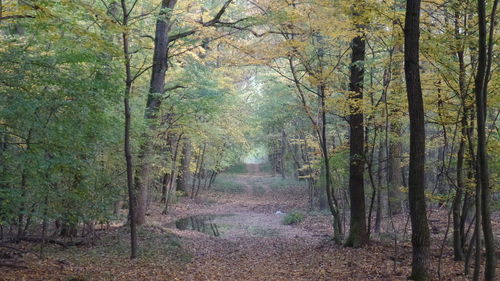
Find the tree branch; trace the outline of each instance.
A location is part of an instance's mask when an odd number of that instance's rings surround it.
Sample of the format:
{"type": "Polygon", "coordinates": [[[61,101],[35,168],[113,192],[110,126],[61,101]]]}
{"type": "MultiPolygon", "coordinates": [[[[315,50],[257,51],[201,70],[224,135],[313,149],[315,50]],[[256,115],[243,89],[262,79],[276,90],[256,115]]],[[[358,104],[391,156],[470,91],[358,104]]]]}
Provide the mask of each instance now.
{"type": "MultiPolygon", "coordinates": [[[[228,7],[233,1],[234,0],[227,0],[217,14],[210,21],[203,23],[202,21],[201,25],[204,27],[214,26],[215,24],[220,23],[220,20],[223,15],[226,11],[228,7]]],[[[174,42],[179,39],[184,38],[193,34],[199,31],[199,29],[193,29],[188,31],[179,33],[171,36],[169,36],[169,43],[174,42]]]]}
{"type": "Polygon", "coordinates": [[[0,17],[0,21],[11,19],[16,19],[31,18],[35,18],[34,16],[30,15],[9,15],[11,16],[6,16],[0,17]]]}

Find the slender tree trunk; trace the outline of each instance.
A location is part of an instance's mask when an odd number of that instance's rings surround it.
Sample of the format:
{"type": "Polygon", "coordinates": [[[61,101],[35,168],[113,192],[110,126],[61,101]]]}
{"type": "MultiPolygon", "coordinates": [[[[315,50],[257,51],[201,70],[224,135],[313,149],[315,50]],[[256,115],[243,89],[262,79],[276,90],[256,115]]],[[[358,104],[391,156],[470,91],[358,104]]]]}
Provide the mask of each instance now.
{"type": "Polygon", "coordinates": [[[171,144],[172,148],[173,158],[172,156],[171,163],[172,161],[170,175],[167,186],[167,190],[165,199],[164,204],[165,202],[165,206],[163,211],[162,214],[167,214],[169,209],[170,203],[175,197],[176,196],[175,191],[174,181],[177,177],[178,169],[178,165],[177,161],[179,149],[179,145],[181,141],[183,133],[182,133],[177,136],[179,137],[174,138],[171,144]]]}
{"type": "Polygon", "coordinates": [[[177,178],[177,190],[180,191],[187,192],[187,186],[189,181],[191,177],[190,165],[191,159],[191,144],[189,139],[185,139],[183,145],[182,151],[181,170],[177,178]]]}
{"type": "Polygon", "coordinates": [[[388,176],[388,193],[389,215],[395,215],[400,214],[402,210],[401,201],[401,194],[400,189],[403,185],[402,172],[401,166],[402,150],[402,144],[400,138],[402,134],[401,131],[401,125],[399,121],[392,121],[390,127],[391,132],[397,139],[391,138],[389,148],[388,169],[389,167],[388,176]]]}
{"type": "Polygon", "coordinates": [[[26,176],[26,171],[24,167],[22,170],[21,180],[21,184],[20,188],[21,192],[21,201],[20,203],[21,205],[18,211],[17,227],[17,231],[16,240],[19,241],[24,237],[24,221],[26,209],[26,176]]]}
{"type": "Polygon", "coordinates": [[[456,166],[457,172],[457,182],[456,193],[452,204],[453,220],[453,238],[454,258],[457,262],[463,260],[464,256],[462,240],[463,240],[462,236],[463,234],[461,226],[461,205],[465,186],[464,183],[463,171],[464,169],[465,141],[466,128],[463,124],[467,125],[467,121],[462,118],[461,138],[457,155],[457,162],[456,166]]]}
{"type": "Polygon", "coordinates": [[[168,186],[170,181],[170,178],[171,174],[169,173],[164,173],[164,174],[162,178],[162,190],[160,203],[164,203],[166,202],[168,186]]]}
{"type": "Polygon", "coordinates": [[[384,146],[381,140],[379,147],[378,155],[377,182],[378,191],[376,196],[377,206],[376,210],[375,227],[375,233],[380,233],[381,228],[382,216],[382,208],[383,210],[382,201],[383,180],[382,182],[383,177],[383,173],[384,149],[383,151],[384,146]]]}
{"type": "Polygon", "coordinates": [[[409,191],[408,191],[412,232],[413,257],[411,278],[414,280],[429,280],[429,275],[430,235],[428,225],[426,208],[425,193],[425,131],[424,108],[420,78],[419,61],[419,41],[420,29],[419,25],[420,17],[420,0],[407,0],[405,24],[404,30],[405,34],[405,75],[408,100],[410,124],[410,146],[409,191]]]}
{"type": "MultiPolygon", "coordinates": [[[[27,189],[27,169],[23,166],[21,174],[21,186],[20,184],[21,198],[20,207],[18,213],[17,237],[17,241],[20,241],[24,236],[24,228],[25,230],[24,224],[25,212],[27,212],[26,208],[27,201],[26,203],[27,189]]],[[[25,152],[29,152],[31,149],[32,133],[32,129],[28,129],[28,135],[26,139],[26,148],[25,152]]]]}
{"type": "Polygon", "coordinates": [[[344,246],[356,247],[360,247],[364,245],[368,242],[368,235],[366,227],[365,197],[364,190],[364,170],[365,166],[364,155],[364,132],[362,104],[363,96],[363,88],[365,49],[365,40],[363,36],[356,36],[352,42],[352,58],[350,70],[350,77],[351,105],[351,112],[349,117],[350,133],[350,153],[349,176],[349,192],[351,204],[351,215],[349,235],[344,246]]]}
{"type": "Polygon", "coordinates": [[[496,8],[498,1],[494,1],[491,17],[490,29],[490,45],[487,47],[487,31],[486,8],[485,0],[477,0],[479,36],[478,49],[478,62],[477,71],[475,79],[475,90],[477,121],[477,160],[478,162],[476,175],[477,177],[477,184],[480,188],[481,192],[481,204],[482,224],[486,254],[485,281],[495,280],[496,261],[495,244],[492,228],[490,205],[491,195],[489,179],[489,174],[486,133],[487,101],[487,88],[492,57],[493,35],[496,8]]]}
{"type": "MultiPolygon", "coordinates": [[[[388,128],[391,135],[389,139],[389,143],[386,147],[388,159],[387,160],[387,166],[388,212],[389,216],[397,215],[402,212],[402,195],[400,189],[403,185],[403,174],[401,166],[402,152],[403,148],[402,141],[402,121],[400,120],[402,116],[402,110],[398,104],[394,104],[391,108],[390,112],[386,109],[388,128]],[[390,121],[388,117],[392,117],[390,121]]],[[[399,95],[402,91],[403,86],[402,67],[402,61],[397,57],[393,60],[395,61],[391,75],[395,79],[394,86],[395,90],[391,93],[395,96],[399,95]]],[[[394,48],[393,53],[399,55],[402,51],[403,47],[402,45],[401,34],[397,31],[396,38],[396,42],[394,48]]],[[[403,9],[402,3],[395,4],[395,9],[403,9]]]]}
{"type": "Polygon", "coordinates": [[[286,133],[284,129],[282,129],[281,132],[281,140],[280,144],[281,148],[280,155],[281,159],[280,160],[280,171],[283,179],[287,178],[286,177],[286,165],[285,161],[286,151],[286,144],[287,140],[286,137],[286,133]]]}
{"type": "Polygon", "coordinates": [[[195,162],[196,162],[195,170],[193,175],[191,176],[193,177],[191,189],[191,198],[194,198],[196,194],[196,183],[199,176],[200,168],[200,161],[202,156],[202,152],[200,151],[196,156],[195,162]]]}
{"type": "Polygon", "coordinates": [[[326,129],[327,124],[326,120],[325,97],[325,92],[324,85],[321,85],[319,90],[321,103],[321,125],[320,142],[322,150],[325,172],[325,186],[327,195],[327,199],[330,210],[333,216],[334,240],[340,244],[343,238],[343,234],[339,210],[338,209],[338,204],[336,201],[335,196],[333,192],[331,180],[331,173],[330,169],[329,158],[326,129]]]}
{"type": "Polygon", "coordinates": [[[124,151],[126,162],[127,178],[127,182],[129,202],[129,220],[131,235],[131,260],[137,257],[137,239],[135,214],[136,210],[135,208],[136,202],[133,178],[133,162],[131,150],[130,139],[131,120],[130,99],[132,88],[133,78],[131,72],[129,45],[129,35],[127,31],[130,10],[127,9],[126,0],[121,0],[121,4],[123,17],[122,24],[125,28],[122,34],[123,51],[126,75],[125,83],[124,104],[125,127],[124,132],[124,151]]]}
{"type": "MultiPolygon", "coordinates": [[[[339,245],[343,239],[343,233],[342,222],[336,198],[332,188],[330,170],[326,129],[327,124],[326,115],[326,106],[325,101],[326,97],[325,88],[326,87],[324,83],[320,83],[318,87],[319,108],[318,119],[316,122],[308,108],[304,93],[301,87],[297,73],[293,64],[293,59],[289,57],[289,63],[295,86],[296,86],[300,101],[304,108],[313,126],[318,138],[323,159],[323,165],[325,169],[325,175],[326,181],[325,188],[327,195],[328,204],[333,218],[334,239],[339,245]]],[[[322,56],[323,50],[322,52],[321,47],[318,51],[320,62],[322,56]]],[[[307,143],[306,145],[305,144],[307,150],[307,143]]]]}
{"type": "MultiPolygon", "coordinates": [[[[473,281],[479,281],[480,272],[481,264],[481,187],[478,181],[476,184],[475,205],[475,232],[477,235],[474,240],[475,244],[475,262],[473,276],[473,281]]],[[[477,170],[476,172],[476,181],[477,179],[477,170]]]]}
{"type": "Polygon", "coordinates": [[[45,195],[44,202],[43,210],[42,227],[42,239],[40,247],[40,256],[43,260],[45,257],[45,255],[44,250],[46,242],[47,223],[48,203],[48,195],[45,195]]]}
{"type": "Polygon", "coordinates": [[[197,197],[199,193],[202,179],[204,177],[204,173],[205,171],[203,166],[204,166],[205,155],[207,146],[207,144],[205,141],[203,148],[201,156],[200,163],[197,175],[198,181],[197,187],[196,188],[195,197],[197,197]]]}
{"type": "Polygon", "coordinates": [[[459,63],[459,94],[462,106],[462,116],[460,124],[460,133],[459,148],[457,153],[456,174],[457,178],[456,183],[456,193],[452,204],[453,220],[453,237],[454,259],[461,262],[464,258],[464,224],[467,210],[461,207],[467,205],[466,198],[462,206],[462,199],[464,196],[465,187],[464,178],[464,164],[466,145],[468,122],[467,124],[468,108],[467,101],[468,95],[466,81],[466,70],[464,58],[464,44],[461,40],[460,21],[460,11],[456,8],[454,21],[455,29],[455,38],[458,42],[457,51],[457,55],[459,63]],[[460,213],[463,209],[466,213],[460,213]]]}

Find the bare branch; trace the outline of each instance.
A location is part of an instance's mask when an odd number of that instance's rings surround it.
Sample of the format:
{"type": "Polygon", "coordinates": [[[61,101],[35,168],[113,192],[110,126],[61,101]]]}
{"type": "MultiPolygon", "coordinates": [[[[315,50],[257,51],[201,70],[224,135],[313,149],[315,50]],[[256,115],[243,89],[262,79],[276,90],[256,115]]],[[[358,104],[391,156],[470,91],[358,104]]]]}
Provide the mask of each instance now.
{"type": "Polygon", "coordinates": [[[12,15],[8,16],[0,17],[0,21],[11,19],[16,19],[31,18],[35,18],[34,16],[30,15],[12,15]]]}

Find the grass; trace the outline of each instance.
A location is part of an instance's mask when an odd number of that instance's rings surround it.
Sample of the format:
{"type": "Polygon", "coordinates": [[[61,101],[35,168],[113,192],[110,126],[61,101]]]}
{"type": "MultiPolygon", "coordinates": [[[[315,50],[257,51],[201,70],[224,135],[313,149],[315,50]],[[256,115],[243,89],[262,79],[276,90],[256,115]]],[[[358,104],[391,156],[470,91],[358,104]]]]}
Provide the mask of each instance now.
{"type": "Polygon", "coordinates": [[[244,186],[234,181],[234,177],[230,175],[220,174],[216,179],[214,183],[213,190],[220,192],[231,193],[240,193],[244,192],[244,186]]]}
{"type": "Polygon", "coordinates": [[[259,226],[252,226],[248,228],[248,232],[251,234],[255,236],[262,237],[273,237],[278,236],[279,232],[278,230],[274,229],[258,227],[259,226]]]}
{"type": "Polygon", "coordinates": [[[276,176],[274,177],[266,177],[256,181],[254,183],[268,186],[272,189],[277,191],[281,190],[285,190],[293,188],[301,187],[305,186],[305,182],[292,178],[286,178],[284,179],[280,176],[276,176]]]}
{"type": "Polygon", "coordinates": [[[283,224],[288,225],[299,223],[303,221],[304,219],[304,214],[301,212],[297,211],[293,211],[291,212],[286,214],[283,219],[283,224]]]}

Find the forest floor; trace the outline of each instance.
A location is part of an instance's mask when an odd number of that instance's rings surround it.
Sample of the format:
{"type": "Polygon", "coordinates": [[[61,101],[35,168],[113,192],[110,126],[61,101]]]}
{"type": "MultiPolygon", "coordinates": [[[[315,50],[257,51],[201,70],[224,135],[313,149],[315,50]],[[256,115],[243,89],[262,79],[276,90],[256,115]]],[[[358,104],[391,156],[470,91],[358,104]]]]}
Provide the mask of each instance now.
{"type": "MultiPolygon", "coordinates": [[[[157,204],[152,206],[148,219],[148,224],[140,229],[140,257],[132,262],[128,258],[128,229],[123,226],[108,226],[97,233],[97,238],[92,245],[64,248],[56,245],[45,247],[45,260],[38,257],[39,246],[25,243],[12,246],[27,251],[21,256],[0,248],[0,252],[20,260],[22,268],[12,268],[0,267],[0,280],[222,280],[234,281],[239,280],[406,280],[410,272],[411,254],[409,226],[405,215],[393,220],[401,235],[395,249],[388,220],[382,225],[382,234],[373,235],[372,242],[367,247],[359,249],[346,248],[334,244],[330,238],[332,234],[330,218],[327,212],[309,211],[306,193],[300,182],[284,179],[260,172],[258,165],[248,165],[246,174],[224,174],[219,177],[212,191],[202,193],[198,199],[181,198],[171,207],[168,215],[162,215],[163,205],[157,204]],[[290,225],[283,225],[284,213],[299,211],[306,215],[303,221],[290,225]]],[[[437,210],[429,215],[433,236],[431,253],[434,280],[469,280],[463,274],[463,263],[453,261],[449,243],[444,247],[440,269],[441,277],[438,276],[440,250],[447,225],[447,214],[437,210]]],[[[499,224],[497,219],[494,226],[498,237],[499,224]]]]}

